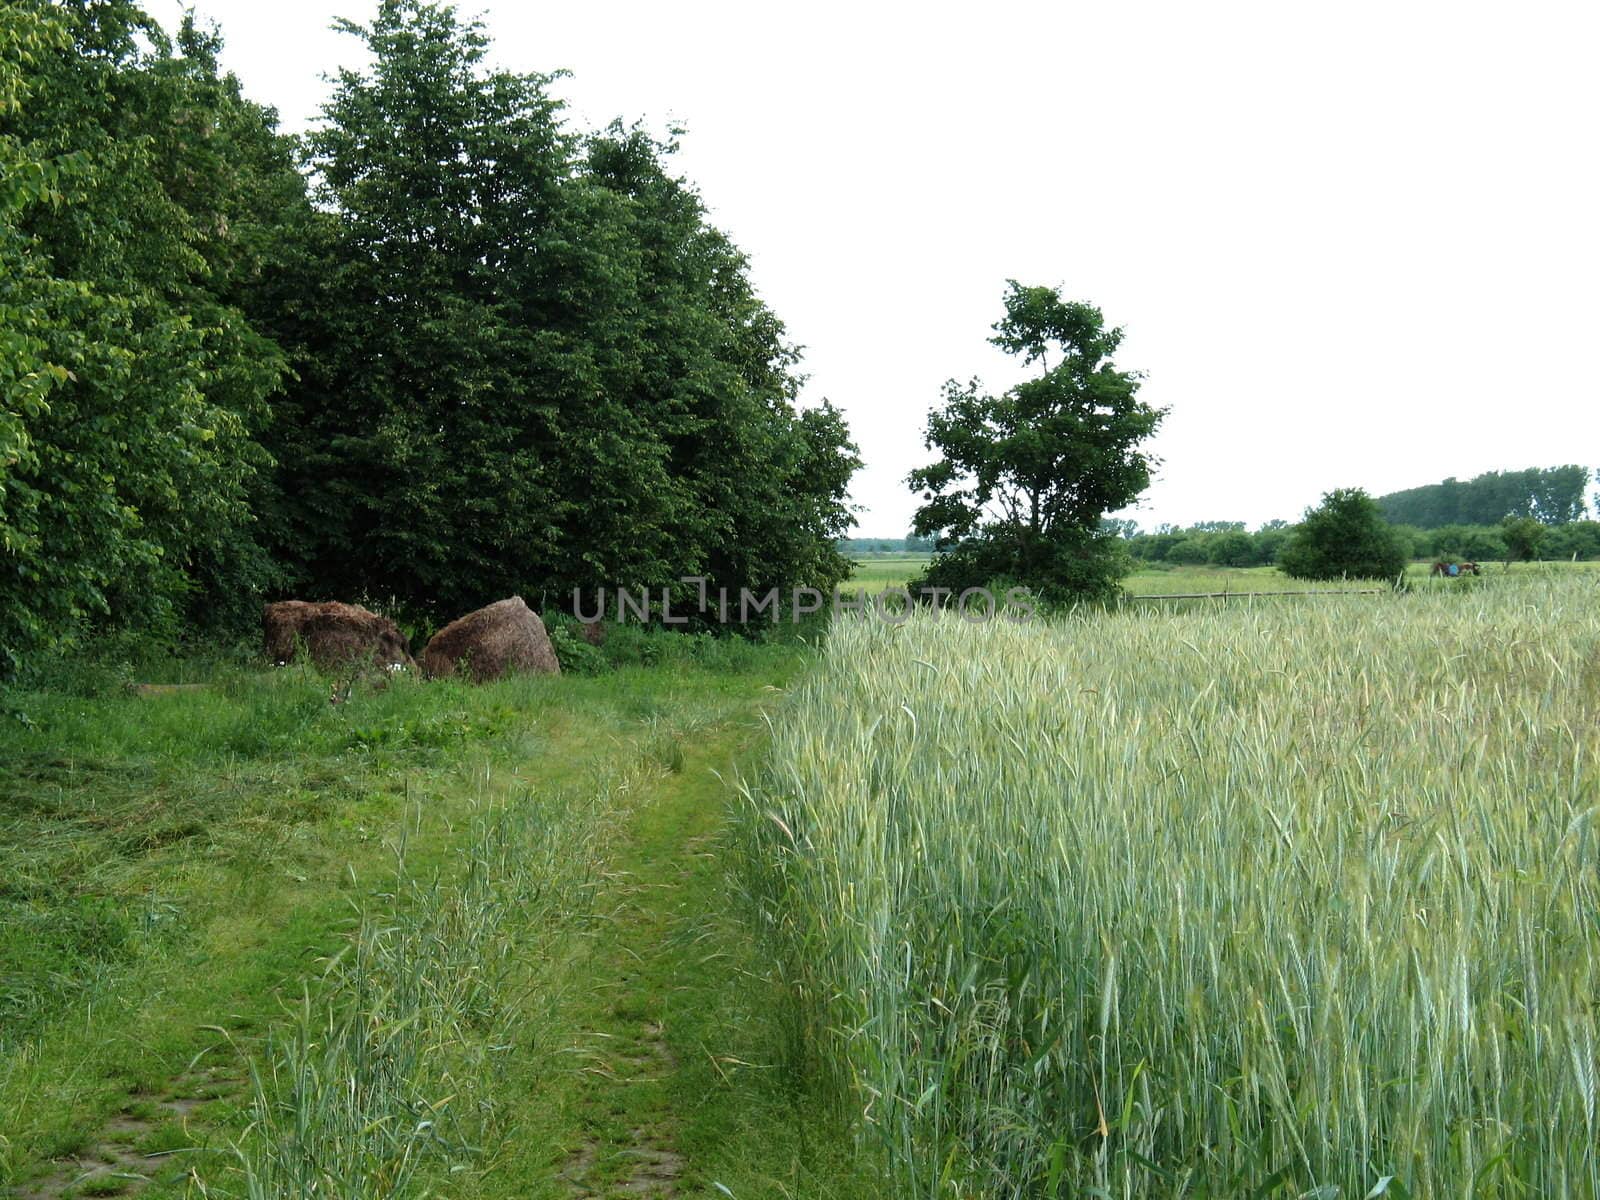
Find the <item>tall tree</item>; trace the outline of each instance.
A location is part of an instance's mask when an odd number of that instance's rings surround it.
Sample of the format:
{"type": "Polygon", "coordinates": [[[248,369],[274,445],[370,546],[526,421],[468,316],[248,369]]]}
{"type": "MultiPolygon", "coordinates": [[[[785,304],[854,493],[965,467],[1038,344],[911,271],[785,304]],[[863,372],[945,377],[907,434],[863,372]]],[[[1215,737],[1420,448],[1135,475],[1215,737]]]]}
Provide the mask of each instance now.
{"type": "Polygon", "coordinates": [[[1025,286],[1011,280],[992,342],[1041,373],[997,396],[982,392],[977,381],[946,383],[944,403],[929,416],[925,443],[942,457],[910,474],[909,483],[925,501],[914,516],[914,534],[938,538],[939,551],[919,586],[964,589],[1004,578],[1062,597],[1101,595],[1111,591],[1129,564],[1114,535],[1102,527],[1103,514],[1129,505],[1147,486],[1153,459],[1142,448],[1165,414],[1138,400],[1139,377],[1112,364],[1123,331],[1107,327],[1097,307],[1061,300],[1059,289],[1025,286]]]}
{"type": "Polygon", "coordinates": [[[699,194],[667,170],[677,141],[657,142],[640,129],[615,123],[590,142],[586,162],[589,178],[625,198],[629,230],[639,246],[639,327],[633,338],[641,368],[629,399],[635,423],[646,413],[669,451],[671,478],[687,499],[673,526],[675,559],[707,577],[712,586],[761,588],[806,585],[827,589],[848,575],[851,567],[834,546],[850,522],[846,499],[850,477],[860,465],[841,414],[829,404],[797,410],[797,352],[784,341],[782,324],[757,296],[748,278],[746,258],[724,234],[709,225],[699,194]]]}
{"type": "Polygon", "coordinates": [[[158,25],[127,0],[22,1],[5,9],[6,101],[0,124],[5,156],[23,167],[0,207],[0,242],[8,262],[6,303],[21,312],[10,349],[24,363],[6,368],[9,472],[0,511],[0,656],[10,659],[68,632],[84,618],[113,623],[175,623],[185,606],[258,585],[269,568],[252,539],[249,488],[266,459],[250,435],[282,370],[281,357],[217,291],[237,243],[220,199],[231,194],[228,145],[218,137],[214,64],[187,58],[197,39],[175,48],[158,25]]]}
{"type": "Polygon", "coordinates": [[[832,546],[853,456],[831,411],[795,412],[793,361],[778,322],[750,290],[743,257],[707,223],[698,196],[663,167],[671,147],[620,125],[587,140],[568,129],[545,76],[488,70],[484,30],[445,7],[416,0],[385,0],[370,25],[342,24],[370,50],[370,69],[341,72],[322,127],[309,138],[320,202],[332,218],[313,311],[288,338],[303,381],[280,405],[270,444],[280,461],[282,555],[296,562],[303,588],[389,596],[442,616],[516,590],[553,600],[577,586],[667,584],[684,575],[708,573],[742,583],[828,580],[846,570],[832,546]]]}

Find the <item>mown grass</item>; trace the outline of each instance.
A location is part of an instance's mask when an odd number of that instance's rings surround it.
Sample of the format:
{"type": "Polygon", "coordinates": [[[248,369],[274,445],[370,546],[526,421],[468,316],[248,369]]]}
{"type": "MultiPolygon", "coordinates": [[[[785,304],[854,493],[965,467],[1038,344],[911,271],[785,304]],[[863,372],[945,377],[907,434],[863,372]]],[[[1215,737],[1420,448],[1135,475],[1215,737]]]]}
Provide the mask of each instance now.
{"type": "Polygon", "coordinates": [[[182,1191],[192,1170],[208,1176],[228,1161],[227,1144],[250,1119],[247,1052],[295,1011],[368,911],[391,912],[411,873],[424,878],[454,863],[461,825],[516,784],[519,763],[541,760],[550,788],[572,787],[633,721],[632,698],[601,681],[571,681],[596,725],[574,732],[552,681],[523,679],[481,688],[398,680],[377,694],[358,687],[342,706],[328,703],[333,680],[297,669],[270,674],[244,667],[214,676],[211,689],[140,699],[114,687],[46,688],[9,696],[15,717],[0,728],[0,886],[8,903],[0,907],[0,1113],[0,1181],[23,1184],[63,1156],[90,1152],[107,1124],[129,1116],[153,1119],[157,1130],[185,1126],[184,1153],[151,1163],[157,1193],[182,1191]],[[222,1067],[220,1078],[197,1079],[189,1063],[222,1067]],[[407,838],[406,871],[399,870],[394,845],[407,838]]]}
{"type": "MultiPolygon", "coordinates": [[[[474,817],[454,869],[421,878],[408,867],[405,845],[396,846],[399,896],[385,896],[304,997],[294,1019],[250,1059],[249,1124],[236,1145],[243,1193],[254,1200],[285,1196],[390,1197],[437,1191],[452,1175],[478,1167],[485,1148],[519,1119],[502,1106],[499,1085],[518,1058],[548,1062],[556,1051],[546,959],[590,909],[605,816],[613,815],[614,790],[601,788],[581,796],[523,794],[474,817]]],[[[223,1163],[202,1175],[227,1186],[231,1173],[223,1163]]]]}
{"type": "MultiPolygon", "coordinates": [[[[146,1195],[221,1194],[402,1195],[440,1189],[459,1195],[557,1195],[563,1093],[574,1085],[555,1055],[573,1035],[565,1002],[598,871],[627,869],[609,859],[647,780],[683,764],[686,741],[767,701],[807,660],[802,645],[631,632],[617,636],[589,677],[519,678],[484,686],[396,679],[380,690],[357,685],[341,705],[342,681],[297,668],[269,672],[247,654],[208,655],[202,663],[108,659],[68,663],[0,702],[0,1186],[59,1192],[85,1160],[119,1139],[150,1155],[146,1195]],[[209,687],[139,698],[125,684],[161,676],[209,687]]],[[[107,1170],[66,1190],[133,1186],[107,1170]]]]}
{"type": "Polygon", "coordinates": [[[1152,613],[1130,609],[1026,626],[921,617],[898,629],[867,621],[839,625],[818,670],[777,725],[770,762],[748,787],[743,875],[792,1001],[794,1066],[831,1077],[902,1196],[1478,1196],[1600,1196],[1596,1023],[1600,980],[1600,800],[1594,760],[1600,709],[1600,599],[1592,575],[1527,570],[1483,587],[1152,613]]]}

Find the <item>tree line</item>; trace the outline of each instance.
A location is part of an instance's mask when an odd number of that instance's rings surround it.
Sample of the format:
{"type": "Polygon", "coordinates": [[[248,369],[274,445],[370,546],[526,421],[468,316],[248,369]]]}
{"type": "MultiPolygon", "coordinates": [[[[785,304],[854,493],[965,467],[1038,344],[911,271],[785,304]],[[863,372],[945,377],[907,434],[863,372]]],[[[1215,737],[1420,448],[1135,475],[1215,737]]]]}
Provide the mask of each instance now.
{"type": "Polygon", "coordinates": [[[839,539],[838,546],[842,553],[849,554],[931,554],[935,547],[933,539],[913,535],[900,538],[847,537],[839,539]]]}
{"type": "Polygon", "coordinates": [[[369,67],[338,71],[319,126],[297,139],[219,67],[220,35],[187,17],[174,37],[131,0],[22,0],[0,8],[0,672],[86,627],[223,631],[253,620],[263,597],[368,598],[429,621],[516,591],[554,601],[576,587],[665,585],[686,574],[735,587],[831,587],[850,571],[835,541],[849,526],[848,481],[860,462],[836,408],[798,405],[798,352],[752,286],[745,256],[709,222],[701,197],[671,166],[677,138],[617,122],[598,132],[575,129],[545,76],[489,69],[483,28],[425,0],[384,0],[371,24],[339,23],[367,51],[369,67]]]}
{"type": "MultiPolygon", "coordinates": [[[[1404,559],[1504,561],[1526,557],[1555,561],[1600,559],[1600,521],[1578,520],[1551,527],[1533,520],[1538,529],[1530,534],[1523,525],[1532,518],[1513,518],[1491,525],[1451,525],[1428,529],[1402,525],[1390,526],[1404,559]]],[[[1277,565],[1295,529],[1287,522],[1277,519],[1250,531],[1243,522],[1212,521],[1181,527],[1165,524],[1150,532],[1119,529],[1125,548],[1136,562],[1237,567],[1277,565]]]]}
{"type": "Polygon", "coordinates": [[[1463,482],[1451,477],[1441,482],[1412,488],[1376,497],[1385,518],[1396,524],[1432,529],[1448,526],[1493,526],[1508,517],[1533,519],[1554,527],[1583,519],[1587,510],[1586,489],[1594,476],[1588,467],[1572,464],[1555,467],[1486,472],[1463,482]]]}

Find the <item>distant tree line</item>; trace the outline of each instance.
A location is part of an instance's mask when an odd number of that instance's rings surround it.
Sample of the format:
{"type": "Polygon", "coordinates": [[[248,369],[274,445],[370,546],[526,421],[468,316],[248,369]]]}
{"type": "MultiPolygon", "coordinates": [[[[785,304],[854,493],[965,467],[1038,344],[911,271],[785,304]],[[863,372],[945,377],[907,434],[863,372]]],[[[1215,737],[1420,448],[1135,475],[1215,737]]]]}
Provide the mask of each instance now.
{"type": "Polygon", "coordinates": [[[1593,475],[1587,466],[1566,465],[1515,471],[1490,471],[1463,482],[1452,477],[1437,483],[1390,493],[1376,499],[1385,518],[1393,523],[1431,529],[1447,526],[1493,526],[1508,517],[1530,518],[1554,527],[1583,519],[1587,511],[1586,492],[1593,475]]]}
{"type": "Polygon", "coordinates": [[[912,535],[902,538],[875,538],[853,537],[839,539],[837,544],[840,551],[845,554],[931,554],[934,548],[933,539],[912,535]]]}
{"type": "Polygon", "coordinates": [[[1121,531],[1126,547],[1136,562],[1238,567],[1276,564],[1290,528],[1286,521],[1274,520],[1253,531],[1248,531],[1244,522],[1208,521],[1185,527],[1163,524],[1150,533],[1121,531]]]}
{"type": "MultiPolygon", "coordinates": [[[[1578,520],[1555,526],[1541,526],[1527,554],[1514,553],[1507,543],[1507,529],[1518,517],[1508,522],[1489,525],[1452,525],[1429,529],[1400,525],[1391,526],[1403,554],[1409,559],[1503,561],[1525,557],[1551,561],[1600,559],[1600,521],[1578,520]]],[[[1294,527],[1279,519],[1248,532],[1244,522],[1206,521],[1183,528],[1163,524],[1151,532],[1122,533],[1125,546],[1136,562],[1245,567],[1278,564],[1294,527]]]]}
{"type": "Polygon", "coordinates": [[[275,115],[218,68],[219,38],[186,19],[175,40],[131,0],[18,0],[0,7],[0,670],[87,625],[167,629],[239,626],[266,597],[373,598],[427,618],[453,614],[514,591],[557,599],[576,587],[664,584],[688,574],[732,587],[831,586],[850,570],[835,541],[850,526],[846,487],[859,462],[835,408],[797,406],[796,352],[750,283],[745,256],[709,222],[699,195],[670,166],[675,143],[617,123],[598,133],[574,129],[543,77],[489,69],[482,29],[424,0],[383,0],[371,25],[342,24],[367,50],[369,67],[339,72],[320,127],[303,141],[278,134],[275,115]]]}

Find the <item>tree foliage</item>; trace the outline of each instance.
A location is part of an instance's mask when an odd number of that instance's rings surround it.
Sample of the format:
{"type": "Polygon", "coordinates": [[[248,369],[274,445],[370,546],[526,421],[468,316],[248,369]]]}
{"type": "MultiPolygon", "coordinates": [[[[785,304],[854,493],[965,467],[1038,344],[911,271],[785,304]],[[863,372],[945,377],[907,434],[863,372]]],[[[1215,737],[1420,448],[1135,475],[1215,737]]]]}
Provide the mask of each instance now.
{"type": "Polygon", "coordinates": [[[848,525],[847,483],[858,462],[840,413],[829,406],[798,408],[797,354],[750,284],[744,256],[708,222],[698,193],[668,167],[675,146],[620,123],[592,136],[572,129],[543,77],[487,69],[485,34],[445,5],[384,0],[370,25],[343,24],[371,53],[370,68],[340,72],[321,127],[302,148],[218,66],[219,37],[186,20],[174,38],[130,0],[22,0],[0,8],[0,670],[85,624],[175,628],[250,618],[265,595],[397,598],[415,612],[446,616],[515,590],[554,601],[575,585],[658,585],[698,573],[729,587],[830,586],[850,569],[834,543],[848,525]]]}
{"type": "Polygon", "coordinates": [[[1463,482],[1451,477],[1439,483],[1412,488],[1378,497],[1378,502],[1387,520],[1426,529],[1449,525],[1492,525],[1507,517],[1528,517],[1548,525],[1560,525],[1583,518],[1586,510],[1586,491],[1592,475],[1587,467],[1571,464],[1563,466],[1512,471],[1490,471],[1463,482]]]}
{"type": "Polygon", "coordinates": [[[170,626],[197,591],[263,586],[270,571],[252,538],[248,490],[266,459],[250,436],[282,371],[281,357],[218,292],[239,256],[239,231],[227,221],[240,168],[217,115],[222,96],[207,42],[187,23],[177,46],[133,4],[115,0],[54,5],[26,0],[7,9],[0,44],[7,58],[0,133],[10,181],[0,212],[7,320],[2,462],[7,463],[0,522],[0,649],[9,660],[70,630],[84,617],[170,626]]]}
{"type": "Polygon", "coordinates": [[[1501,523],[1500,533],[1506,549],[1506,562],[1529,561],[1535,558],[1541,543],[1549,531],[1547,527],[1535,519],[1526,517],[1508,517],[1501,523]]]}
{"type": "Polygon", "coordinates": [[[1127,568],[1116,534],[1101,525],[1105,514],[1129,505],[1147,486],[1152,461],[1141,447],[1165,414],[1138,400],[1139,377],[1112,364],[1123,331],[1107,327],[1098,308],[1061,299],[1058,288],[1026,287],[1012,280],[1004,298],[1005,312],[990,341],[1041,373],[997,396],[984,393],[977,381],[946,383],[943,405],[929,416],[925,444],[942,457],[908,476],[924,502],[914,515],[914,535],[937,537],[938,552],[924,581],[927,586],[961,589],[1003,578],[1058,596],[1093,596],[1109,592],[1127,568]]]}
{"type": "Polygon", "coordinates": [[[1408,553],[1396,531],[1384,519],[1376,502],[1363,489],[1336,489],[1324,495],[1321,504],[1308,510],[1302,522],[1294,527],[1280,557],[1280,567],[1292,577],[1317,580],[1349,578],[1396,579],[1403,573],[1408,553]]]}
{"type": "Polygon", "coordinates": [[[444,6],[387,0],[369,26],[342,23],[372,54],[369,70],[341,72],[322,127],[308,141],[321,204],[333,218],[309,289],[316,302],[280,330],[303,379],[281,402],[270,444],[279,461],[279,551],[306,587],[342,594],[365,590],[445,615],[520,588],[555,596],[604,584],[659,585],[696,573],[730,585],[833,583],[849,570],[831,543],[846,526],[845,488],[857,463],[840,415],[829,407],[796,412],[794,359],[779,322],[753,292],[741,253],[707,222],[700,197],[665,165],[675,146],[619,124],[588,138],[569,129],[546,77],[487,69],[485,34],[444,6]]]}

